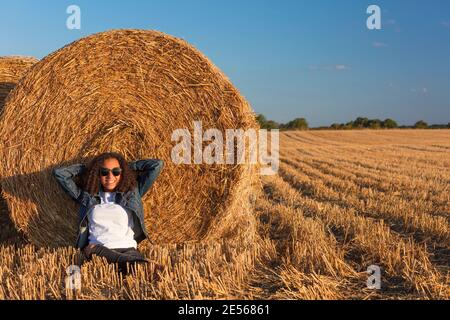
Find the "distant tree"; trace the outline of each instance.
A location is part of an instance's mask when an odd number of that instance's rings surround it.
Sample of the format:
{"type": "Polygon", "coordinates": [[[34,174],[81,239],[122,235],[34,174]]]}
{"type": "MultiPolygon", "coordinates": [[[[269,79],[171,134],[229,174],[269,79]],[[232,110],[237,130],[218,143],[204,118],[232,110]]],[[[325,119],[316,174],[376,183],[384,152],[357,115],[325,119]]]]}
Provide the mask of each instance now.
{"type": "Polygon", "coordinates": [[[428,128],[429,129],[446,129],[447,127],[447,125],[445,124],[431,124],[433,125],[429,125],[428,128]]]}
{"type": "Polygon", "coordinates": [[[293,130],[307,130],[309,126],[307,120],[304,118],[297,118],[289,122],[284,126],[286,129],[293,130]]]}
{"type": "Polygon", "coordinates": [[[265,127],[267,123],[267,121],[266,117],[262,114],[258,114],[256,117],[256,119],[261,128],[265,127]]]}
{"type": "Polygon", "coordinates": [[[447,129],[448,127],[450,130],[450,121],[447,125],[447,129]]]}
{"type": "Polygon", "coordinates": [[[330,126],[330,127],[335,130],[339,130],[342,129],[343,125],[344,124],[334,123],[330,126]]]}
{"type": "Polygon", "coordinates": [[[279,129],[280,126],[279,123],[278,123],[274,121],[270,120],[266,122],[266,128],[264,129],[279,129]]]}
{"type": "Polygon", "coordinates": [[[405,126],[399,127],[396,121],[392,119],[388,118],[383,121],[379,119],[369,119],[365,117],[357,117],[355,120],[345,123],[333,123],[328,129],[341,130],[361,129],[364,128],[376,129],[385,128],[389,129],[396,128],[405,128],[405,126]]]}
{"type": "Polygon", "coordinates": [[[354,122],[355,121],[349,121],[351,122],[347,122],[342,128],[345,130],[350,130],[354,128],[355,127],[354,122]]]}
{"type": "Polygon", "coordinates": [[[261,129],[277,129],[279,128],[279,124],[276,122],[271,120],[267,120],[265,116],[261,114],[260,114],[258,115],[257,115],[256,119],[259,124],[261,129]]]}
{"type": "Polygon", "coordinates": [[[381,120],[377,119],[371,119],[373,120],[369,120],[367,124],[369,128],[374,129],[380,129],[382,127],[382,123],[381,120]]]}
{"type": "Polygon", "coordinates": [[[354,121],[353,126],[355,128],[365,128],[369,127],[369,119],[364,117],[359,117],[354,121]]]}
{"type": "Polygon", "coordinates": [[[382,127],[389,129],[397,128],[398,126],[397,122],[393,120],[388,118],[389,119],[384,120],[382,124],[382,127]]]}
{"type": "Polygon", "coordinates": [[[417,121],[414,126],[414,128],[419,129],[424,129],[428,128],[428,124],[425,121],[421,120],[419,121],[417,121]]]}

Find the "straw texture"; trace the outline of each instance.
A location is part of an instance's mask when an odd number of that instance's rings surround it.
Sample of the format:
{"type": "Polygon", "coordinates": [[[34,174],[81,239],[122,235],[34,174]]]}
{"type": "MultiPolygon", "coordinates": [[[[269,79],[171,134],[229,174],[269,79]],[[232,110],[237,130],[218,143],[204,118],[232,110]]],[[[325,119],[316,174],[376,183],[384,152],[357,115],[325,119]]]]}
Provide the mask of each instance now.
{"type": "MultiPolygon", "coordinates": [[[[0,115],[2,111],[9,93],[11,92],[24,74],[28,71],[28,69],[38,61],[35,57],[12,56],[7,56],[3,57],[0,57],[0,115]]],[[[14,225],[11,221],[8,215],[7,206],[4,200],[0,199],[0,243],[9,242],[17,243],[18,238],[21,238],[15,229],[14,225]]]]}
{"type": "Polygon", "coordinates": [[[32,57],[10,56],[11,57],[6,56],[4,57],[0,57],[0,113],[3,108],[6,99],[9,93],[15,86],[20,79],[32,65],[34,65],[38,60],[32,57]]]}
{"type": "Polygon", "coordinates": [[[157,31],[141,30],[114,30],[93,35],[75,42],[46,57],[33,68],[11,94],[0,122],[0,155],[4,162],[0,169],[2,194],[7,203],[12,221],[36,246],[72,245],[76,238],[78,207],[64,194],[51,175],[51,170],[55,167],[88,161],[93,156],[106,151],[121,151],[129,161],[144,158],[159,158],[165,160],[165,167],[158,179],[144,198],[145,219],[152,242],[171,243],[212,240],[246,234],[252,236],[255,231],[251,200],[254,190],[259,185],[256,166],[247,164],[237,165],[209,165],[205,164],[175,165],[170,158],[171,150],[176,143],[171,141],[172,131],[186,127],[193,134],[193,120],[202,121],[203,128],[217,128],[225,134],[225,129],[240,128],[258,128],[254,115],[249,105],[223,73],[196,49],[184,41],[157,31]]]}

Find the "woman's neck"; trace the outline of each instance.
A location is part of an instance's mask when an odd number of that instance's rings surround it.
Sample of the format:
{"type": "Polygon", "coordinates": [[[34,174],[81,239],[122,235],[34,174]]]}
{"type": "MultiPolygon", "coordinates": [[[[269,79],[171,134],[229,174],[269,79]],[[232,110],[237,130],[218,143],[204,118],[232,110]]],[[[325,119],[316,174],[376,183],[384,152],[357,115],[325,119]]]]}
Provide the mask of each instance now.
{"type": "Polygon", "coordinates": [[[106,189],[102,186],[100,190],[100,191],[105,192],[111,193],[116,191],[116,188],[112,190],[104,190],[106,189]]]}

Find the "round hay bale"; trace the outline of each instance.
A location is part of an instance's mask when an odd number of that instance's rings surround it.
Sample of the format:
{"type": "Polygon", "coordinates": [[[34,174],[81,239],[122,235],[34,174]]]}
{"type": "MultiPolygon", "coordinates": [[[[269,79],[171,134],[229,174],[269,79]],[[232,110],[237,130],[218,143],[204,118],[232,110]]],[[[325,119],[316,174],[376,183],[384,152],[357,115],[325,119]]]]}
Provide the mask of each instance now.
{"type": "Polygon", "coordinates": [[[236,165],[222,164],[187,164],[175,165],[171,160],[171,151],[176,143],[170,140],[174,130],[186,128],[193,134],[193,121],[202,121],[203,128],[217,128],[225,135],[225,129],[258,129],[254,114],[249,105],[225,75],[195,48],[182,40],[157,31],[141,30],[113,30],[83,38],[53,53],[36,64],[11,94],[0,123],[0,154],[3,160],[0,170],[1,184],[11,217],[17,227],[37,246],[73,245],[76,239],[78,206],[59,188],[51,172],[54,167],[87,161],[99,153],[110,151],[120,152],[130,161],[143,158],[160,158],[166,162],[162,173],[144,198],[145,220],[152,243],[170,243],[211,240],[254,232],[254,221],[251,212],[251,198],[254,186],[258,185],[257,166],[248,163],[236,165]]]}
{"type": "MultiPolygon", "coordinates": [[[[12,56],[7,56],[3,57],[0,57],[0,115],[2,111],[8,94],[12,91],[20,79],[32,65],[33,65],[38,61],[35,57],[12,56]]],[[[17,231],[8,214],[7,206],[3,198],[0,198],[0,243],[11,242],[15,243],[22,240],[22,236],[17,231]]]]}
{"type": "Polygon", "coordinates": [[[35,57],[8,56],[4,57],[0,57],[0,113],[3,108],[6,99],[9,93],[15,86],[20,79],[28,70],[32,66],[38,61],[35,57]]]}

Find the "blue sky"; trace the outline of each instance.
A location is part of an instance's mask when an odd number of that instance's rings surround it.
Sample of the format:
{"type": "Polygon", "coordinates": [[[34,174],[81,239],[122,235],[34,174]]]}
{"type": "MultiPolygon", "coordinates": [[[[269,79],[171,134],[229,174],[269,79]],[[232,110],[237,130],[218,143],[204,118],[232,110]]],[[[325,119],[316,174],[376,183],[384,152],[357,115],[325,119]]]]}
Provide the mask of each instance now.
{"type": "Polygon", "coordinates": [[[279,122],[286,122],[297,117],[306,117],[312,126],[329,125],[334,122],[346,122],[360,116],[384,119],[390,117],[402,124],[411,124],[422,119],[431,123],[450,123],[450,0],[393,0],[387,1],[341,0],[291,1],[237,0],[219,1],[214,0],[104,1],[58,0],[28,1],[22,0],[8,1],[2,0],[0,8],[0,55],[30,55],[41,58],[69,43],[90,34],[112,29],[127,28],[156,29],[185,39],[203,52],[222,70],[249,101],[255,111],[279,122]],[[75,3],[81,8],[82,30],[67,30],[66,25],[66,7],[75,3]],[[372,4],[380,5],[382,12],[382,30],[370,30],[366,29],[367,7],[372,4]]]}

